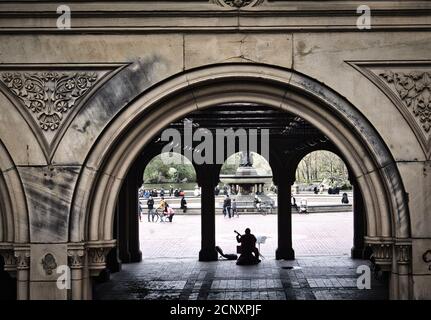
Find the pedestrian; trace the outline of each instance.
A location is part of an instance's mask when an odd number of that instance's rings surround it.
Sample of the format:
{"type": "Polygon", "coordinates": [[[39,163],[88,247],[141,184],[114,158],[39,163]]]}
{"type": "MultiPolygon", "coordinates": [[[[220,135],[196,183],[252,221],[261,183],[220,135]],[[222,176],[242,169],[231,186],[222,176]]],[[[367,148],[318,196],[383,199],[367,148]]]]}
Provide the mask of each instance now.
{"type": "Polygon", "coordinates": [[[234,218],[235,214],[236,214],[239,219],[239,214],[237,208],[237,204],[235,199],[233,199],[232,202],[232,215],[234,218]]]}
{"type": "Polygon", "coordinates": [[[341,204],[349,204],[349,201],[347,193],[343,193],[341,202],[343,203],[341,204]]]}
{"type": "Polygon", "coordinates": [[[181,200],[181,208],[183,211],[183,213],[186,213],[187,209],[187,202],[185,198],[185,196],[183,196],[181,200]]]}
{"type": "Polygon", "coordinates": [[[148,222],[153,222],[154,222],[154,200],[151,195],[148,199],[147,201],[148,213],[148,222]],[[151,217],[151,221],[150,221],[150,215],[151,217]]]}
{"type": "Polygon", "coordinates": [[[223,210],[224,216],[225,218],[227,214],[231,219],[231,200],[229,196],[230,195],[226,195],[223,205],[223,210]]]}
{"type": "Polygon", "coordinates": [[[172,197],[173,193],[173,189],[172,185],[170,185],[169,194],[170,197],[172,197]]]}

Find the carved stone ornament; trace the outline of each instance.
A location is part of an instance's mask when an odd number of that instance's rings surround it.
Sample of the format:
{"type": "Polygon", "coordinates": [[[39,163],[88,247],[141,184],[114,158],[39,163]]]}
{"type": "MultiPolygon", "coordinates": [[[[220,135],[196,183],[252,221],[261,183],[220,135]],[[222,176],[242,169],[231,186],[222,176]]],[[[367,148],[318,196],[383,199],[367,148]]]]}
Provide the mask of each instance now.
{"type": "Polygon", "coordinates": [[[412,113],[417,119],[426,133],[429,133],[431,128],[431,72],[421,72],[417,71],[405,72],[393,72],[388,70],[379,74],[388,83],[393,85],[399,96],[412,113]]]}
{"type": "Polygon", "coordinates": [[[4,260],[4,270],[7,271],[14,271],[16,268],[16,260],[13,249],[4,249],[0,248],[0,255],[2,255],[4,260]]]}
{"type": "Polygon", "coordinates": [[[90,272],[92,276],[98,276],[100,272],[106,267],[106,256],[115,245],[117,240],[111,240],[110,241],[87,243],[88,261],[88,265],[90,272]]]}
{"type": "Polygon", "coordinates": [[[83,267],[84,254],[84,250],[82,249],[80,250],[68,250],[68,263],[70,268],[73,269],[78,269],[83,267]]]}
{"type": "Polygon", "coordinates": [[[4,72],[0,73],[0,80],[8,87],[10,91],[20,99],[27,109],[31,112],[38,123],[41,129],[54,131],[58,129],[63,118],[77,103],[82,96],[93,87],[97,80],[97,73],[87,72],[77,72],[71,71],[69,72],[4,72]]]}
{"type": "Polygon", "coordinates": [[[47,275],[52,275],[54,269],[55,270],[57,268],[57,264],[55,258],[51,253],[47,253],[41,261],[43,269],[44,269],[47,275]]]}
{"type": "Polygon", "coordinates": [[[22,270],[29,269],[30,267],[30,251],[28,250],[21,250],[15,249],[15,253],[14,254],[16,258],[16,264],[17,270],[22,270]]]}
{"type": "Polygon", "coordinates": [[[213,3],[217,4],[221,6],[237,8],[240,8],[248,6],[255,6],[259,5],[265,1],[263,0],[211,0],[211,3],[213,3]]]}
{"type": "Polygon", "coordinates": [[[391,101],[406,121],[416,137],[427,159],[431,159],[431,61],[348,61],[349,64],[377,86],[391,101]]]}
{"type": "Polygon", "coordinates": [[[383,271],[389,271],[391,268],[393,253],[393,245],[388,243],[375,243],[371,244],[370,244],[372,248],[373,252],[373,256],[375,259],[375,263],[381,267],[383,271]]]}
{"type": "Polygon", "coordinates": [[[411,257],[411,245],[401,244],[403,245],[396,245],[397,259],[398,264],[409,264],[411,260],[410,255],[411,257]]]}

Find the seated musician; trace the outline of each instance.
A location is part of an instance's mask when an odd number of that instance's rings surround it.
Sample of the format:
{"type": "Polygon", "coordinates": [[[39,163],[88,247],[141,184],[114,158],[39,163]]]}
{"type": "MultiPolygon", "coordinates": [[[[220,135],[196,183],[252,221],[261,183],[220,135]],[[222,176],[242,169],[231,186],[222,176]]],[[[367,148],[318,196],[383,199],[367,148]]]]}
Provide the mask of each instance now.
{"type": "Polygon", "coordinates": [[[241,243],[240,252],[241,254],[237,262],[238,265],[252,265],[261,262],[259,258],[259,251],[256,245],[257,240],[255,236],[251,233],[251,229],[247,228],[244,235],[242,235],[235,231],[237,234],[236,238],[238,243],[241,243]]]}

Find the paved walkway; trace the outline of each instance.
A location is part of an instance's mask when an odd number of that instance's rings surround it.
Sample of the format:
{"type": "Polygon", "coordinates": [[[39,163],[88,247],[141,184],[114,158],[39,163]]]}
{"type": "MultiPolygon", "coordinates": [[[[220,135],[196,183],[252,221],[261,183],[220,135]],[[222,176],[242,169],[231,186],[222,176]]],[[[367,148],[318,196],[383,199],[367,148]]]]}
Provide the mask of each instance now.
{"type": "Polygon", "coordinates": [[[147,300],[164,299],[197,300],[229,300],[233,299],[244,300],[326,300],[387,299],[387,290],[385,285],[373,279],[371,290],[358,290],[356,284],[357,278],[356,269],[358,265],[367,264],[367,261],[353,260],[346,257],[327,257],[305,257],[292,261],[277,261],[273,259],[266,259],[256,266],[237,266],[234,261],[199,262],[194,259],[149,259],[141,263],[124,265],[123,271],[113,275],[111,281],[97,285],[94,294],[94,299],[125,300],[143,299],[147,300]]]}
{"type": "MultiPolygon", "coordinates": [[[[353,216],[351,212],[337,212],[339,213],[292,214],[293,236],[293,246],[297,256],[324,255],[350,255],[350,251],[353,241],[353,216]]],[[[200,216],[190,216],[178,215],[173,218],[173,223],[148,223],[146,215],[140,224],[141,248],[144,258],[167,258],[184,257],[197,258],[200,248],[200,216]]],[[[236,253],[236,243],[234,230],[244,233],[245,228],[249,227],[256,236],[265,236],[269,238],[261,246],[262,255],[273,258],[277,245],[277,215],[244,215],[230,219],[217,214],[216,219],[216,243],[227,253],[236,253]]]]}
{"type": "Polygon", "coordinates": [[[214,300],[237,299],[271,300],[316,299],[387,299],[387,287],[373,278],[371,290],[359,290],[356,286],[356,270],[359,265],[368,264],[368,261],[353,260],[349,257],[353,234],[352,213],[331,213],[327,214],[293,215],[293,238],[297,259],[293,261],[274,261],[274,254],[276,246],[276,216],[246,215],[231,219],[226,219],[221,216],[216,216],[217,243],[226,253],[235,252],[236,245],[233,230],[243,231],[247,226],[258,236],[268,236],[266,242],[261,245],[261,251],[265,257],[260,265],[254,266],[236,266],[235,261],[201,262],[197,261],[200,244],[200,216],[176,216],[173,223],[150,223],[146,221],[140,223],[141,243],[144,258],[142,263],[123,265],[123,271],[112,275],[112,281],[97,285],[94,294],[95,299],[179,299],[186,300],[207,299],[214,300]]]}

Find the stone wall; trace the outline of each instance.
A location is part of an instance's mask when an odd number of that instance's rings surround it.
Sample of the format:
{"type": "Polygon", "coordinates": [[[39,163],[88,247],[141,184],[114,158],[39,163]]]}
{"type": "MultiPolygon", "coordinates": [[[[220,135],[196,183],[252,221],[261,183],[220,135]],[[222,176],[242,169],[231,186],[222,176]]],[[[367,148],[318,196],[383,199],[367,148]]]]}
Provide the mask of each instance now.
{"type": "MultiPolygon", "coordinates": [[[[360,31],[356,27],[358,1],[341,4],[329,0],[326,5],[302,1],[241,1],[240,7],[219,1],[180,1],[163,4],[153,1],[139,4],[130,2],[71,2],[72,16],[72,30],[56,29],[56,3],[34,3],[30,8],[23,2],[0,4],[0,143],[3,154],[0,158],[1,179],[0,234],[0,252],[9,258],[9,268],[17,273],[19,284],[18,297],[24,299],[48,299],[89,298],[88,278],[103,267],[104,255],[114,244],[108,239],[98,246],[89,239],[72,244],[70,231],[72,204],[77,194],[76,187],[86,159],[104,130],[136,99],[173,76],[196,68],[225,63],[263,64],[293,70],[321,82],[346,99],[360,111],[378,132],[394,158],[408,196],[410,238],[407,261],[408,285],[401,289],[410,291],[402,297],[417,299],[431,298],[431,261],[426,262],[425,255],[431,248],[431,141],[431,97],[431,3],[424,1],[366,1],[372,7],[372,30],[360,31]],[[72,266],[75,294],[57,289],[50,263],[72,266]]],[[[399,250],[393,250],[391,260],[404,259],[399,250]]]]}

